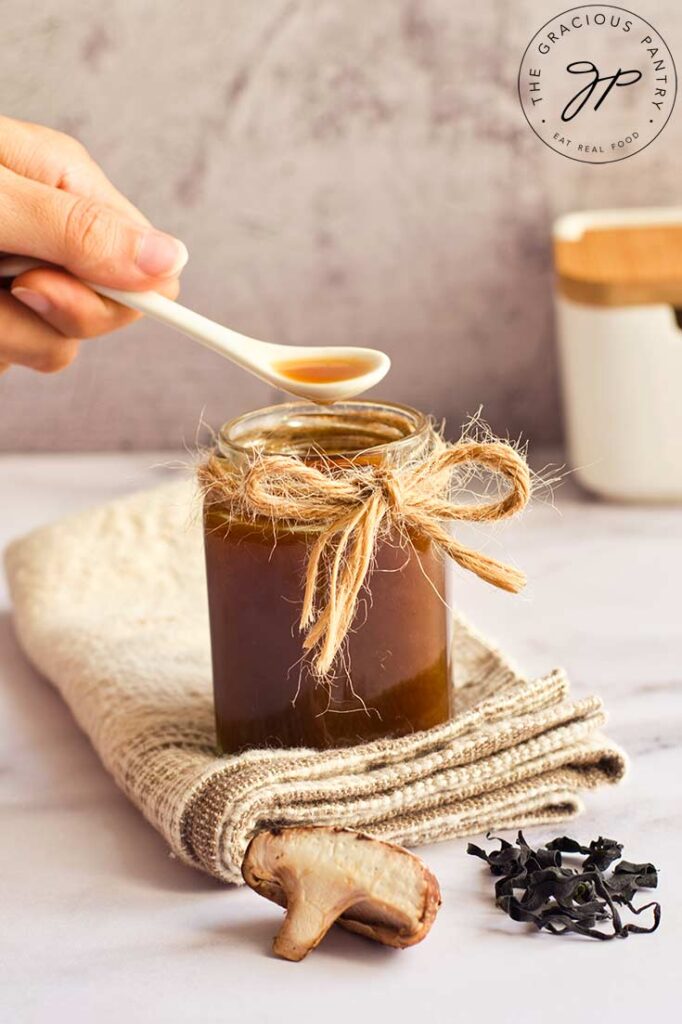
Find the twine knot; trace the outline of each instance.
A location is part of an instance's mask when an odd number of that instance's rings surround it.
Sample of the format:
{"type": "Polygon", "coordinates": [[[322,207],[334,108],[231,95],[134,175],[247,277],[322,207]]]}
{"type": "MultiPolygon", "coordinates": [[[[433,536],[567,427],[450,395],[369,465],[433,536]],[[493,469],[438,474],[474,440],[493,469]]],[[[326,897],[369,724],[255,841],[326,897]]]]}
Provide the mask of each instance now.
{"type": "Polygon", "coordinates": [[[399,516],[403,502],[401,484],[398,475],[391,467],[378,466],[373,469],[372,490],[380,496],[386,505],[388,510],[399,516]]]}
{"type": "Polygon", "coordinates": [[[312,668],[319,677],[328,676],[353,621],[360,593],[368,577],[378,540],[394,532],[409,542],[417,534],[427,538],[445,555],[488,582],[513,593],[525,586],[524,573],[460,543],[446,528],[452,521],[489,522],[513,516],[527,504],[531,488],[530,473],[524,458],[507,442],[466,440],[448,445],[434,430],[428,455],[401,466],[376,465],[349,459],[342,464],[319,456],[314,463],[293,455],[254,455],[252,462],[241,472],[213,454],[200,468],[199,475],[207,503],[225,504],[234,518],[250,520],[266,519],[284,524],[306,525],[316,536],[309,553],[300,621],[304,650],[312,652],[312,668]],[[494,500],[456,503],[453,496],[462,489],[461,468],[478,466],[502,478],[508,485],[504,494],[494,500]]]}

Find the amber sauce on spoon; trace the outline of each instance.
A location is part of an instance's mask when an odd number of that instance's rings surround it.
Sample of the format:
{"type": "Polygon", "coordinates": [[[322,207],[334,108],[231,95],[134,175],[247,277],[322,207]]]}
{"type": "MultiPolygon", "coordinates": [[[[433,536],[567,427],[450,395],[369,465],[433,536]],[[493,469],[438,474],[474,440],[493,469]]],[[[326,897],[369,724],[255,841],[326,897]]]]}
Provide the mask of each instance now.
{"type": "Polygon", "coordinates": [[[332,383],[351,379],[362,376],[374,368],[374,360],[365,356],[321,359],[296,359],[276,361],[273,365],[273,369],[278,373],[294,382],[307,383],[332,383]]]}

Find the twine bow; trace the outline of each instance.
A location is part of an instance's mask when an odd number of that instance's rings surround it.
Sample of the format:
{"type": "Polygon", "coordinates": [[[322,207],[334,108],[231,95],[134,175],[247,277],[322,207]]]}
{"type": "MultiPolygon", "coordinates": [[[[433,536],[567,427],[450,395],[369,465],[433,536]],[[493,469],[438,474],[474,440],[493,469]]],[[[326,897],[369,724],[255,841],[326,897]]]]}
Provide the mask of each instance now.
{"type": "Polygon", "coordinates": [[[530,473],[525,461],[507,442],[465,440],[449,445],[434,433],[433,451],[421,460],[402,467],[363,464],[349,460],[345,465],[322,460],[314,464],[289,455],[272,455],[255,459],[243,473],[236,473],[214,455],[202,466],[199,475],[209,500],[228,504],[233,515],[245,518],[260,518],[307,525],[318,533],[308,558],[300,626],[305,633],[303,650],[315,652],[311,665],[318,676],[327,676],[353,621],[359,595],[369,572],[379,536],[395,530],[404,538],[417,533],[430,539],[445,555],[491,584],[515,593],[525,585],[524,573],[460,543],[443,525],[453,521],[488,522],[510,517],[525,507],[530,495],[530,473]],[[455,471],[466,464],[475,464],[507,480],[510,487],[501,498],[488,502],[457,504],[452,497],[455,471]]]}

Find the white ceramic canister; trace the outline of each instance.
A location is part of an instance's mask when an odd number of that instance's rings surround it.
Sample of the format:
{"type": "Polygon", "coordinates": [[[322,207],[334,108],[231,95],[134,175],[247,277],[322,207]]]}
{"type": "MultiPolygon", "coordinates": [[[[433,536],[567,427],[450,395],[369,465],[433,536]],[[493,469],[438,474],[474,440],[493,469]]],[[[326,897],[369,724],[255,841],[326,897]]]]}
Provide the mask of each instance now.
{"type": "Polygon", "coordinates": [[[554,224],[554,252],[556,272],[556,310],[569,460],[580,482],[591,491],[610,499],[630,501],[682,501],[682,208],[593,211],[564,215],[554,224]]]}

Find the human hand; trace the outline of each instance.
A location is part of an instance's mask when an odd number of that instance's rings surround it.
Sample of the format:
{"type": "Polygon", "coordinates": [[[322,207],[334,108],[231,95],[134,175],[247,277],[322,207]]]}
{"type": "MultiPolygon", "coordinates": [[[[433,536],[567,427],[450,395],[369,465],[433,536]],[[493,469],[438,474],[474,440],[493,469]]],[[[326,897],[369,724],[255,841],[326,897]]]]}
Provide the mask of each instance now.
{"type": "Polygon", "coordinates": [[[81,339],[107,333],[136,319],[139,314],[93,292],[78,278],[124,290],[156,290],[173,299],[178,295],[178,275],[188,258],[187,250],[181,241],[152,228],[148,220],[112,185],[81,144],[69,136],[49,128],[0,116],[0,253],[32,256],[63,267],[31,269],[11,280],[10,290],[0,288],[0,373],[14,363],[49,373],[62,369],[74,359],[81,339]]]}

